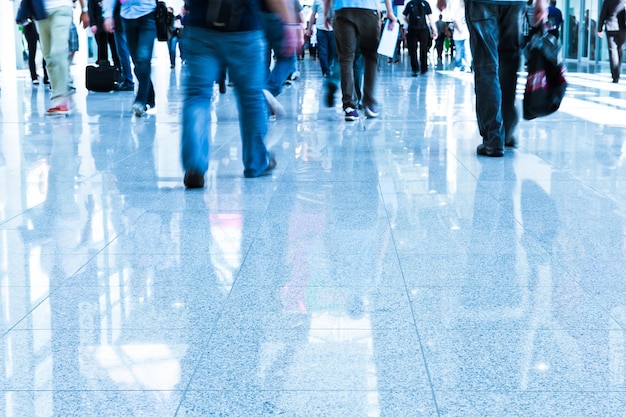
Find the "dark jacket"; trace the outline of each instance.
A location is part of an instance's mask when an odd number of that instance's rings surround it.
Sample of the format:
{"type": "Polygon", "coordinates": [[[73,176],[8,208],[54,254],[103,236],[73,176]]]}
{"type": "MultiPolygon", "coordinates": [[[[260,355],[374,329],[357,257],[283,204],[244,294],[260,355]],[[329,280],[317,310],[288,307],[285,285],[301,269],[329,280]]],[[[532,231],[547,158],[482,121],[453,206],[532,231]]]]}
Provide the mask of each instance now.
{"type": "Polygon", "coordinates": [[[42,20],[48,17],[45,8],[44,0],[22,0],[18,9],[16,17],[16,23],[21,24],[30,18],[34,20],[42,20]]]}
{"type": "Polygon", "coordinates": [[[197,26],[209,28],[222,31],[231,31],[238,32],[243,31],[262,30],[262,22],[260,18],[259,0],[221,0],[222,7],[212,10],[209,14],[209,6],[221,3],[210,0],[187,0],[185,6],[187,13],[184,20],[184,26],[197,26]],[[228,6],[232,7],[233,12],[228,10],[228,6]],[[210,14],[212,19],[207,19],[210,14]]]}
{"type": "Polygon", "coordinates": [[[602,5],[602,6],[598,23],[598,30],[602,30],[603,26],[607,32],[614,31],[621,31],[626,30],[626,2],[623,0],[605,0],[602,5]]]}

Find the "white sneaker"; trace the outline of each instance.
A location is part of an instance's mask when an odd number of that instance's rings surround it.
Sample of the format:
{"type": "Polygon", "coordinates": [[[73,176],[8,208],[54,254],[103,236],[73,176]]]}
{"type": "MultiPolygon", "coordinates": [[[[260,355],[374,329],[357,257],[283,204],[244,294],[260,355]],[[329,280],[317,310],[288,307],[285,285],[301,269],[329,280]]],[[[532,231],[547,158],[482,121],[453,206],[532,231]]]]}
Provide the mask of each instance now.
{"type": "Polygon", "coordinates": [[[263,93],[270,109],[271,115],[277,116],[279,117],[284,115],[285,113],[285,109],[280,103],[269,91],[264,89],[263,93]]]}

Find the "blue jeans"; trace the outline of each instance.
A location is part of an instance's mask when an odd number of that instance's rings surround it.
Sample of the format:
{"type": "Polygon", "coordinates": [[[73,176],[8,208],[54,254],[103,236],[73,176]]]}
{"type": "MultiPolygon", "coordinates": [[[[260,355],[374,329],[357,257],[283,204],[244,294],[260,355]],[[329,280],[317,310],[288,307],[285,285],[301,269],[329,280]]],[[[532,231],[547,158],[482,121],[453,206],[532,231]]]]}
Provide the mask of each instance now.
{"type": "MultiPolygon", "coordinates": [[[[282,91],[283,85],[291,73],[295,72],[297,59],[295,50],[289,55],[284,55],[282,50],[283,44],[283,23],[278,15],[272,13],[262,12],[265,35],[269,49],[273,50],[275,58],[274,66],[267,76],[267,88],[273,96],[278,96],[282,91]]],[[[267,67],[269,70],[270,59],[268,54],[267,67]]]]}
{"type": "Polygon", "coordinates": [[[332,31],[317,29],[317,44],[319,60],[322,72],[324,76],[329,76],[330,68],[334,60],[336,60],[336,52],[334,32],[332,31]]]}
{"type": "Polygon", "coordinates": [[[153,12],[136,19],[126,19],[122,18],[124,29],[130,54],[134,64],[134,71],[139,85],[134,103],[145,105],[155,106],[155,95],[153,85],[151,79],[151,60],[153,53],[154,40],[156,39],[156,23],[154,14],[153,12]]]}
{"type": "Polygon", "coordinates": [[[269,153],[264,143],[264,139],[268,128],[268,113],[266,101],[262,91],[265,86],[265,67],[266,43],[263,31],[235,32],[220,32],[205,28],[186,26],[185,31],[185,58],[187,64],[184,68],[184,96],[183,103],[181,153],[182,165],[185,172],[203,173],[207,172],[209,161],[209,140],[211,120],[210,110],[214,82],[218,81],[222,73],[228,68],[229,79],[233,82],[238,105],[240,132],[242,140],[242,156],[245,175],[254,177],[266,170],[269,165],[269,153]]]}
{"type": "Polygon", "coordinates": [[[465,70],[464,62],[462,61],[466,60],[465,47],[465,39],[458,39],[454,41],[455,49],[455,53],[454,57],[455,61],[455,67],[460,69],[465,70]]]}
{"type": "Polygon", "coordinates": [[[169,38],[167,42],[170,61],[171,66],[175,66],[176,54],[176,48],[178,44],[181,54],[181,61],[183,60],[182,49],[180,46],[180,41],[178,36],[171,36],[173,37],[169,38]]]}
{"type": "Polygon", "coordinates": [[[121,82],[127,85],[134,85],[132,70],[130,63],[130,54],[127,43],[126,38],[124,31],[119,28],[114,32],[118,57],[120,62],[122,74],[122,78],[121,82]]]}
{"type": "Polygon", "coordinates": [[[475,82],[476,110],[479,132],[483,139],[483,144],[491,151],[503,150],[505,139],[511,138],[518,121],[518,115],[515,105],[515,96],[517,84],[517,74],[520,64],[521,52],[520,48],[521,40],[520,24],[525,6],[525,2],[491,3],[469,0],[465,2],[466,18],[470,36],[470,44],[473,60],[475,82]]]}

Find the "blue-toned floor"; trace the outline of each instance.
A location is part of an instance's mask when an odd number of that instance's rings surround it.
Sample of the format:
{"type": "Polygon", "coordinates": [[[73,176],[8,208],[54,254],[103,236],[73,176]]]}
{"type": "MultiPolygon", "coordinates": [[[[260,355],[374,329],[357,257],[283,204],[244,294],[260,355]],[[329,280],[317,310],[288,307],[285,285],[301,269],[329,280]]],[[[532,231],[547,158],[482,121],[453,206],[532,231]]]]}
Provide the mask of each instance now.
{"type": "Polygon", "coordinates": [[[400,64],[381,62],[378,89],[382,110],[380,119],[343,122],[339,102],[335,109],[324,108],[321,72],[316,61],[299,61],[301,77],[278,98],[289,113],[271,124],[267,140],[279,163],[272,177],[244,180],[234,90],[216,96],[210,169],[205,190],[184,191],[179,156],[181,95],[180,68],[171,71],[164,55],[153,63],[158,107],[146,118],[131,117],[132,93],[86,93],[82,66],[72,66],[77,86],[77,112],[68,119],[43,116],[49,102],[43,85],[33,90],[26,72],[0,73],[0,413],[5,417],[175,416],[396,417],[430,416],[491,417],[626,417],[626,84],[610,84],[610,74],[569,73],[570,88],[559,113],[519,125],[519,148],[495,159],[477,157],[474,151],[480,140],[475,119],[472,75],[443,70],[412,79],[405,56],[400,64]]]}

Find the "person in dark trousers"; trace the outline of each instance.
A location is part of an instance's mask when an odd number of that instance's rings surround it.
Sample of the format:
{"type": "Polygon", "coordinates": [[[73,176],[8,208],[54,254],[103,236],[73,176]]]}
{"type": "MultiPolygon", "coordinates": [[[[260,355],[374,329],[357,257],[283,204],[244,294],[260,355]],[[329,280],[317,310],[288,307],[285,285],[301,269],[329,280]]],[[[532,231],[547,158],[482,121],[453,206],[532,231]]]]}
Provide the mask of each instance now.
{"type": "Polygon", "coordinates": [[[411,63],[412,75],[417,76],[418,72],[425,74],[428,70],[428,54],[431,44],[432,39],[437,39],[437,28],[431,20],[432,10],[429,4],[426,0],[411,0],[406,6],[403,13],[408,26],[407,35],[408,47],[411,63]],[[419,62],[417,56],[418,43],[419,45],[419,62]]]}
{"type": "MultiPolygon", "coordinates": [[[[23,22],[22,23],[22,31],[27,43],[29,69],[33,85],[39,85],[39,77],[37,71],[36,57],[37,47],[39,40],[39,35],[35,23],[30,18],[23,22]]],[[[45,59],[42,59],[42,64],[44,75],[44,84],[49,84],[49,80],[47,70],[45,59]]]]}
{"type": "MultiPolygon", "coordinates": [[[[520,27],[525,7],[525,1],[494,0],[490,1],[474,0],[465,0],[466,19],[470,35],[470,44],[473,60],[474,78],[476,101],[476,115],[482,142],[477,148],[477,155],[501,158],[504,154],[504,146],[516,147],[514,133],[518,120],[518,115],[515,105],[517,82],[517,74],[521,60],[521,34],[520,27]]],[[[534,23],[544,22],[547,17],[547,7],[546,0],[535,0],[534,15],[534,23]]],[[[444,7],[447,1],[442,0],[444,7]]]]}
{"type": "Polygon", "coordinates": [[[622,0],[605,0],[602,5],[601,11],[599,16],[598,35],[601,39],[603,36],[602,28],[604,27],[606,32],[609,54],[609,60],[612,79],[612,83],[618,83],[620,77],[623,52],[623,46],[626,36],[626,20],[625,16],[626,12],[625,7],[626,3],[622,0]]]}
{"type": "Polygon", "coordinates": [[[550,5],[548,8],[548,20],[546,24],[546,27],[549,33],[559,40],[559,35],[560,29],[563,23],[563,18],[561,10],[556,7],[557,0],[550,0],[550,5]]]}
{"type": "Polygon", "coordinates": [[[111,50],[111,57],[115,67],[121,67],[120,61],[117,50],[115,39],[115,35],[106,31],[104,28],[104,20],[102,10],[102,2],[98,0],[88,0],[88,11],[91,27],[91,31],[94,35],[97,46],[97,64],[107,62],[110,64],[108,51],[111,50]]]}

